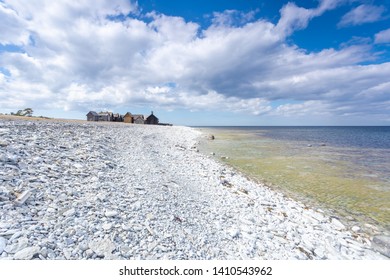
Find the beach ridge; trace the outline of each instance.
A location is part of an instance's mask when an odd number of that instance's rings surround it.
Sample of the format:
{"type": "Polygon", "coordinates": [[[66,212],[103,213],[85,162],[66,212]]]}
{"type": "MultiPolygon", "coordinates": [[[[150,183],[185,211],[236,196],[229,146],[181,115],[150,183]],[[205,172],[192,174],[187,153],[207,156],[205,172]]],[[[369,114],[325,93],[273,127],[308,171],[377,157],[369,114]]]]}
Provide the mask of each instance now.
{"type": "Polygon", "coordinates": [[[11,119],[2,117],[0,121],[0,220],[0,259],[272,259],[388,259],[384,255],[376,251],[370,238],[348,228],[336,218],[310,208],[242,175],[233,169],[198,151],[199,140],[206,135],[193,128],[178,126],[169,127],[74,121],[11,119]]]}

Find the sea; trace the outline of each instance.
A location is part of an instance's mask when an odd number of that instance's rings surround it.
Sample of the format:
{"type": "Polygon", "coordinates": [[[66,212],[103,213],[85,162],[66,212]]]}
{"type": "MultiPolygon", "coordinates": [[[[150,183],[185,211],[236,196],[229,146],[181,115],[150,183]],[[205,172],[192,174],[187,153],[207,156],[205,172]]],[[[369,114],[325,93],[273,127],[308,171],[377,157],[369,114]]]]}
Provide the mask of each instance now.
{"type": "Polygon", "coordinates": [[[201,144],[201,149],[208,154],[213,153],[216,158],[233,167],[246,175],[314,208],[326,211],[341,218],[344,222],[381,233],[390,233],[390,126],[338,126],[330,127],[326,126],[310,127],[306,126],[270,127],[246,127],[242,127],[196,127],[204,133],[214,135],[215,140],[204,140],[201,144]]]}

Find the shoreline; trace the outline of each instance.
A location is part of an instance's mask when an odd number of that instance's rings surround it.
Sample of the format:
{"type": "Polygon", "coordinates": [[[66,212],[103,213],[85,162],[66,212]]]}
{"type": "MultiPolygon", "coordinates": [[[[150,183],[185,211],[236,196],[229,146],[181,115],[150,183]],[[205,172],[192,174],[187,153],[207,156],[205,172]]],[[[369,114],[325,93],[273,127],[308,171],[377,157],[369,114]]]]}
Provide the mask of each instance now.
{"type": "Polygon", "coordinates": [[[201,131],[208,134],[215,134],[216,140],[212,141],[203,141],[204,144],[202,148],[207,153],[215,153],[214,158],[220,162],[238,170],[246,176],[257,182],[265,184],[275,190],[282,193],[291,198],[303,202],[313,208],[319,208],[327,211],[331,215],[339,216],[351,228],[357,225],[368,234],[372,236],[382,234],[389,234],[390,227],[386,220],[379,220],[379,218],[386,219],[386,207],[381,213],[373,210],[381,210],[379,202],[385,201],[385,196],[380,200],[370,199],[367,203],[378,205],[373,209],[367,209],[368,212],[363,212],[364,208],[359,208],[359,203],[366,205],[364,195],[377,195],[382,197],[380,193],[375,193],[371,187],[386,183],[386,179],[372,180],[356,174],[361,166],[349,165],[347,161],[337,161],[344,148],[330,146],[314,148],[310,145],[303,143],[297,144],[279,140],[276,144],[269,142],[271,138],[265,138],[246,130],[224,130],[208,128],[202,128],[201,131]],[[356,198],[356,205],[350,208],[340,198],[348,199],[348,195],[356,198]],[[327,194],[333,192],[336,197],[340,196],[339,201],[333,201],[333,197],[327,194]],[[331,186],[345,186],[346,190],[343,194],[341,189],[336,189],[331,186]],[[319,156],[323,154],[323,158],[316,160],[309,156],[319,156]],[[257,153],[256,157],[251,157],[249,153],[257,153]],[[314,151],[320,153],[315,155],[309,155],[314,151]],[[327,199],[332,199],[332,203],[328,203],[327,199]],[[326,187],[327,192],[323,193],[326,187]],[[315,184],[315,188],[310,186],[315,184]]]}
{"type": "Polygon", "coordinates": [[[11,121],[0,119],[0,132],[3,143],[0,149],[0,163],[4,168],[0,175],[0,205],[3,209],[0,225],[0,259],[270,259],[389,259],[371,248],[372,241],[365,236],[349,231],[339,220],[312,209],[242,175],[237,171],[197,151],[199,140],[204,136],[194,128],[174,126],[170,127],[113,124],[105,125],[86,121],[82,123],[62,121],[41,122],[11,121]],[[31,190],[31,196],[19,206],[14,205],[15,193],[21,193],[26,190],[31,190]]]}

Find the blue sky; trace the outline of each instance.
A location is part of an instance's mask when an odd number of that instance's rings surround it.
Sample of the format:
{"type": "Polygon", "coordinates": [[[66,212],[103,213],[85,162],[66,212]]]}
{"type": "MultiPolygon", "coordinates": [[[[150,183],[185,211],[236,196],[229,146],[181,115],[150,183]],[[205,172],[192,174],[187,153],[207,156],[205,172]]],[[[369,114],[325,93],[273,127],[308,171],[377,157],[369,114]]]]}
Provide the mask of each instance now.
{"type": "Polygon", "coordinates": [[[135,1],[121,0],[37,1],[0,0],[0,113],[9,113],[28,107],[34,108],[35,114],[53,117],[84,119],[88,110],[141,113],[147,115],[153,110],[161,121],[182,125],[390,125],[390,0],[317,0],[311,1],[207,0],[188,1],[170,0],[143,0],[135,1]]]}

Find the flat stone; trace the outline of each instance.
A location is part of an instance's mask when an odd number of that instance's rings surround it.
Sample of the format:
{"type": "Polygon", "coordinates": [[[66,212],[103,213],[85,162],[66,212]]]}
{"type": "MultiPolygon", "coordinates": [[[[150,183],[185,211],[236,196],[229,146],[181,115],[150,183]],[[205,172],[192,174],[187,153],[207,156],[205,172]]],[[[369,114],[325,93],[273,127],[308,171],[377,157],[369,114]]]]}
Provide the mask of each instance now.
{"type": "Polygon", "coordinates": [[[89,247],[87,243],[85,242],[81,243],[80,242],[79,246],[78,246],[81,251],[85,251],[89,249],[89,247]]]}
{"type": "Polygon", "coordinates": [[[124,231],[128,231],[132,230],[132,225],[122,224],[121,227],[124,231]]]}
{"type": "Polygon", "coordinates": [[[57,211],[53,208],[49,207],[47,210],[48,213],[52,213],[52,214],[56,212],[57,211]]]}
{"type": "Polygon", "coordinates": [[[337,230],[342,231],[340,230],[345,230],[346,228],[338,219],[332,218],[331,221],[332,224],[337,230]]]}
{"type": "Polygon", "coordinates": [[[154,215],[152,213],[148,213],[146,216],[146,219],[151,220],[155,219],[154,218],[154,215]]]}
{"type": "Polygon", "coordinates": [[[47,254],[47,258],[53,260],[54,258],[55,260],[57,256],[54,252],[50,252],[47,254]]]}
{"type": "Polygon", "coordinates": [[[84,166],[78,163],[75,163],[73,166],[78,169],[82,169],[83,167],[84,166]]]}
{"type": "Polygon", "coordinates": [[[112,223],[104,223],[102,226],[103,229],[108,231],[109,230],[112,228],[112,223]]]}
{"type": "Polygon", "coordinates": [[[325,252],[324,248],[320,247],[319,247],[314,250],[314,254],[319,258],[321,259],[325,258],[325,252]]]}
{"type": "Polygon", "coordinates": [[[137,201],[133,204],[132,209],[135,211],[137,211],[141,209],[141,202],[139,201],[137,201]]]}
{"type": "Polygon", "coordinates": [[[118,215],[118,212],[114,210],[109,210],[105,211],[105,216],[108,217],[113,217],[118,215]]]}
{"type": "Polygon", "coordinates": [[[101,201],[105,201],[106,199],[106,195],[102,193],[99,193],[96,197],[97,199],[101,201]]]}
{"type": "MultiPolygon", "coordinates": [[[[7,223],[0,222],[0,229],[5,230],[5,229],[9,229],[11,226],[11,224],[7,223]]],[[[1,232],[0,235],[2,235],[1,232]]]]}
{"type": "Polygon", "coordinates": [[[129,251],[130,253],[132,249],[131,247],[126,245],[122,245],[120,249],[121,253],[125,255],[129,253],[129,251]]]}
{"type": "Polygon", "coordinates": [[[36,246],[31,246],[33,247],[29,247],[22,249],[23,250],[17,252],[13,257],[14,259],[21,260],[29,260],[33,258],[34,256],[40,252],[40,247],[36,246]]]}
{"type": "Polygon", "coordinates": [[[64,201],[67,200],[68,196],[64,193],[61,193],[58,197],[58,198],[60,201],[64,201]]]}
{"type": "Polygon", "coordinates": [[[72,208],[68,210],[63,213],[63,216],[68,217],[73,216],[76,212],[77,211],[73,208],[72,208]]]}
{"type": "Polygon", "coordinates": [[[90,249],[87,249],[85,252],[85,254],[87,258],[91,258],[94,254],[94,251],[90,249]]]}
{"type": "Polygon", "coordinates": [[[375,236],[373,239],[372,243],[372,247],[377,251],[386,256],[390,258],[390,236],[386,236],[385,235],[381,236],[375,236]]]}
{"type": "Polygon", "coordinates": [[[228,230],[228,233],[231,238],[237,238],[239,236],[240,232],[241,231],[237,228],[232,228],[228,230]]]}
{"type": "Polygon", "coordinates": [[[116,247],[114,243],[107,239],[104,239],[100,240],[95,240],[89,243],[89,248],[93,251],[99,256],[103,257],[107,257],[111,256],[116,247]]]}
{"type": "Polygon", "coordinates": [[[357,232],[361,231],[361,228],[358,226],[353,226],[351,229],[352,231],[357,232]]]}
{"type": "Polygon", "coordinates": [[[0,147],[5,147],[9,145],[9,143],[4,141],[0,141],[0,147]]]}
{"type": "Polygon", "coordinates": [[[17,239],[23,235],[23,232],[21,231],[14,233],[9,240],[9,241],[13,241],[13,240],[17,239]]]}
{"type": "Polygon", "coordinates": [[[8,128],[7,128],[0,128],[0,136],[5,135],[11,132],[10,131],[8,128]]]}
{"type": "Polygon", "coordinates": [[[13,254],[24,249],[28,247],[28,240],[26,237],[22,237],[18,239],[16,243],[12,243],[7,245],[5,249],[5,250],[7,253],[11,253],[13,254]]]}
{"type": "Polygon", "coordinates": [[[66,238],[65,240],[65,244],[68,246],[70,246],[74,244],[74,240],[71,238],[66,238]]]}
{"type": "Polygon", "coordinates": [[[307,248],[311,251],[313,251],[315,249],[315,245],[313,243],[312,239],[309,234],[304,234],[301,239],[302,239],[302,241],[306,248],[307,248]]]}
{"type": "Polygon", "coordinates": [[[7,240],[5,238],[1,237],[0,238],[0,255],[2,254],[6,246],[7,242],[7,240]]]}

